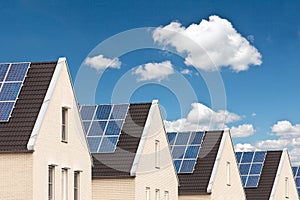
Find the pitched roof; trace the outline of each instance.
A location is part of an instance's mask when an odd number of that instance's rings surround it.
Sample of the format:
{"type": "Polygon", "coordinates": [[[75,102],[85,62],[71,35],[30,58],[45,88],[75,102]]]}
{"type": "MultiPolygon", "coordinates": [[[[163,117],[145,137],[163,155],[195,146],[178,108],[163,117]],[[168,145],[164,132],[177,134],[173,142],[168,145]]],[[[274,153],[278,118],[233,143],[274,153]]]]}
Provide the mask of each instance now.
{"type": "Polygon", "coordinates": [[[131,177],[130,173],[134,160],[140,141],[148,115],[151,103],[141,103],[139,104],[130,104],[126,118],[122,128],[116,150],[112,153],[92,153],[93,159],[92,178],[95,179],[96,178],[131,177]]]}
{"type": "Polygon", "coordinates": [[[42,104],[47,91],[55,69],[57,62],[49,62],[45,63],[31,63],[26,77],[23,85],[19,94],[18,99],[13,110],[12,115],[8,122],[0,122],[0,152],[16,152],[27,151],[27,144],[31,134],[34,126],[42,104]]]}
{"type": "Polygon", "coordinates": [[[206,131],[203,140],[199,153],[195,167],[193,173],[185,174],[178,173],[179,183],[179,195],[192,195],[207,194],[207,190],[212,173],[213,169],[221,142],[224,131],[206,131]]]}
{"type": "Polygon", "coordinates": [[[282,151],[267,151],[264,164],[260,178],[258,185],[258,187],[254,188],[245,188],[245,189],[247,200],[265,200],[270,198],[275,179],[279,165],[282,153],[282,151]]]}

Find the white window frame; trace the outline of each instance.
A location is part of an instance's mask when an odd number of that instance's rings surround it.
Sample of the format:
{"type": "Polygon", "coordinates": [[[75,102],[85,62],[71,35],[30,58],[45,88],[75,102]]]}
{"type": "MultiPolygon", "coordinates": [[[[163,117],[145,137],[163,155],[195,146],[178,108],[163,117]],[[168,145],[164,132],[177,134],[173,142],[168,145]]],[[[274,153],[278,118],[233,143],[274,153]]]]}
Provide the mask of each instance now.
{"type": "Polygon", "coordinates": [[[61,181],[62,179],[61,184],[61,188],[62,200],[68,200],[68,169],[66,168],[62,168],[61,173],[62,171],[61,176],[62,176],[61,181]]]}
{"type": "Polygon", "coordinates": [[[64,107],[62,107],[61,112],[61,118],[62,116],[61,121],[61,141],[67,143],[68,141],[68,108],[64,107]]]}
{"type": "Polygon", "coordinates": [[[146,195],[146,200],[150,200],[150,187],[146,187],[146,191],[145,189],[146,195]]]}
{"type": "Polygon", "coordinates": [[[289,197],[289,178],[287,177],[285,177],[285,198],[288,199],[289,197]]]}
{"type": "Polygon", "coordinates": [[[74,200],[80,200],[80,171],[74,171],[74,200]]]}
{"type": "Polygon", "coordinates": [[[48,200],[54,200],[55,198],[55,166],[51,165],[49,165],[48,168],[48,200]]]}
{"type": "Polygon", "coordinates": [[[169,193],[170,192],[166,191],[164,193],[164,198],[165,200],[169,200],[169,193]]]}
{"type": "Polygon", "coordinates": [[[227,161],[226,164],[226,182],[227,186],[231,186],[231,166],[229,165],[231,165],[229,161],[227,161]]]}
{"type": "Polygon", "coordinates": [[[155,140],[155,168],[159,169],[160,167],[160,142],[159,140],[155,140]]]}
{"type": "Polygon", "coordinates": [[[161,190],[157,189],[155,191],[155,200],[160,200],[160,191],[161,190]]]}

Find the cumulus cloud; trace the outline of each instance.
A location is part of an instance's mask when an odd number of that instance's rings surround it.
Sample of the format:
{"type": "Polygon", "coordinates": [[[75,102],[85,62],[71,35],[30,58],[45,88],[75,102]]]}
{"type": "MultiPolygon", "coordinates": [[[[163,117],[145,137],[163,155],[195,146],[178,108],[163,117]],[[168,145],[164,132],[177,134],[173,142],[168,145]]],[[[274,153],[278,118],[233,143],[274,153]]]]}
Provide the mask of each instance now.
{"type": "Polygon", "coordinates": [[[134,75],[138,75],[138,76],[137,80],[140,81],[152,80],[156,80],[160,81],[166,78],[170,75],[174,73],[174,69],[172,63],[169,61],[163,61],[165,62],[157,63],[149,63],[142,65],[138,66],[133,72],[134,75]]]}
{"type": "Polygon", "coordinates": [[[284,121],[279,121],[274,125],[272,127],[272,132],[276,134],[275,135],[285,138],[298,137],[300,137],[300,124],[292,125],[291,122],[290,122],[286,120],[282,120],[284,121]]]}
{"type": "Polygon", "coordinates": [[[99,55],[92,57],[88,57],[84,62],[84,64],[90,67],[100,71],[104,71],[107,68],[114,68],[119,69],[121,65],[121,63],[118,58],[112,58],[114,59],[107,58],[100,54],[101,55],[99,55]]]}
{"type": "Polygon", "coordinates": [[[247,137],[253,135],[255,132],[255,130],[252,124],[244,124],[240,125],[236,127],[235,126],[231,127],[231,133],[232,137],[247,137]]]}
{"type": "Polygon", "coordinates": [[[185,58],[185,64],[188,65],[194,66],[199,69],[207,71],[214,71],[218,70],[222,67],[230,67],[234,72],[243,71],[248,69],[250,65],[261,65],[261,55],[256,48],[249,43],[249,41],[239,34],[229,21],[216,16],[210,16],[208,21],[203,19],[199,24],[192,24],[186,28],[178,22],[172,22],[168,25],[156,28],[153,33],[153,37],[154,41],[163,46],[171,46],[175,48],[177,52],[181,53],[185,58]]]}
{"type": "MultiPolygon", "coordinates": [[[[272,139],[258,141],[253,144],[252,144],[255,148],[265,150],[275,150],[286,148],[290,150],[290,155],[291,159],[294,164],[300,164],[300,124],[295,124],[293,125],[290,121],[286,120],[282,120],[277,122],[271,127],[272,135],[278,138],[272,139]]],[[[236,148],[238,147],[237,145],[236,148]]]]}
{"type": "Polygon", "coordinates": [[[245,144],[238,143],[237,145],[236,143],[235,150],[236,151],[254,151],[259,150],[258,148],[248,143],[243,143],[245,144]]]}
{"type": "Polygon", "coordinates": [[[187,75],[191,75],[192,73],[192,71],[188,69],[184,69],[180,71],[181,73],[187,75]]]}
{"type": "Polygon", "coordinates": [[[200,130],[204,130],[221,129],[228,128],[226,124],[240,120],[241,118],[240,116],[234,113],[230,112],[226,110],[221,110],[215,111],[201,103],[193,103],[191,109],[186,118],[182,118],[174,121],[165,121],[165,125],[166,129],[168,132],[175,131],[181,131],[200,130]]]}
{"type": "Polygon", "coordinates": [[[273,140],[265,140],[257,142],[256,145],[258,148],[265,149],[282,149],[288,146],[290,141],[289,140],[279,139],[275,139],[273,140]]]}

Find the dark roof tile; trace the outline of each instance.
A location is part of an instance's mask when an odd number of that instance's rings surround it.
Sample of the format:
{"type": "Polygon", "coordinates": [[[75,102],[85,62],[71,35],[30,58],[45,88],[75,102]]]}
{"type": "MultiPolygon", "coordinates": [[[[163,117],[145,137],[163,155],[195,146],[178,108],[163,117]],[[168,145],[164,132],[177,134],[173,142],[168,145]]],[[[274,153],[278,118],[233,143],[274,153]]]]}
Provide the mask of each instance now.
{"type": "Polygon", "coordinates": [[[245,188],[245,189],[247,200],[268,200],[270,197],[273,186],[277,172],[281,157],[282,153],[282,151],[268,151],[266,155],[266,156],[259,183],[257,188],[245,188]]]}
{"type": "Polygon", "coordinates": [[[92,177],[93,179],[98,178],[127,177],[130,177],[130,171],[132,167],[135,156],[144,128],[148,115],[151,103],[145,103],[141,104],[130,104],[129,109],[121,133],[117,147],[116,151],[113,153],[93,153],[93,160],[92,177]]]}
{"type": "Polygon", "coordinates": [[[204,136],[203,140],[195,168],[193,173],[189,174],[178,174],[179,182],[179,195],[188,195],[207,194],[207,189],[212,172],[220,145],[223,133],[223,131],[207,131],[204,136]]]}
{"type": "Polygon", "coordinates": [[[24,82],[24,84],[21,90],[17,101],[13,110],[12,115],[8,122],[0,122],[0,152],[15,151],[22,151],[22,152],[27,150],[27,144],[34,126],[42,104],[47,91],[55,69],[57,62],[48,62],[46,63],[31,63],[31,64],[24,82]]]}

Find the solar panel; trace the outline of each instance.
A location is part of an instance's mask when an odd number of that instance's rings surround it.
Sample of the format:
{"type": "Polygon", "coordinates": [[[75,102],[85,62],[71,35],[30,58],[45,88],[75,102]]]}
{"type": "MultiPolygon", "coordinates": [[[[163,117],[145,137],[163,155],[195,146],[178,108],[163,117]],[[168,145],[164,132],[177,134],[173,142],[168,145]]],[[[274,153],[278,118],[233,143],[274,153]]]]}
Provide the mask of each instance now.
{"type": "Polygon", "coordinates": [[[20,91],[26,76],[28,70],[30,65],[30,63],[8,63],[4,64],[0,64],[0,122],[8,122],[11,116],[14,107],[18,97],[20,91]]]}
{"type": "Polygon", "coordinates": [[[300,166],[296,167],[292,167],[293,172],[297,188],[299,197],[300,197],[300,166]]]}
{"type": "Polygon", "coordinates": [[[177,173],[192,173],[194,170],[197,160],[204,135],[204,132],[168,132],[167,136],[172,154],[173,160],[177,173]]]}
{"type": "Polygon", "coordinates": [[[254,152],[236,152],[236,157],[240,172],[243,184],[245,188],[253,188],[257,187],[259,182],[262,170],[264,164],[265,158],[267,152],[265,151],[258,151],[254,152]]]}
{"type": "Polygon", "coordinates": [[[79,106],[80,112],[82,119],[87,139],[89,146],[91,152],[110,153],[114,152],[116,148],[122,128],[124,122],[127,114],[129,105],[127,104],[116,104],[112,105],[85,105],[79,106]]]}

